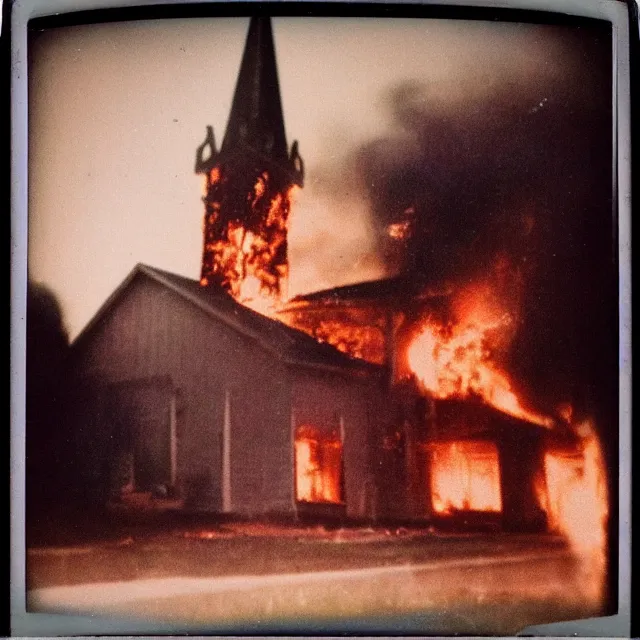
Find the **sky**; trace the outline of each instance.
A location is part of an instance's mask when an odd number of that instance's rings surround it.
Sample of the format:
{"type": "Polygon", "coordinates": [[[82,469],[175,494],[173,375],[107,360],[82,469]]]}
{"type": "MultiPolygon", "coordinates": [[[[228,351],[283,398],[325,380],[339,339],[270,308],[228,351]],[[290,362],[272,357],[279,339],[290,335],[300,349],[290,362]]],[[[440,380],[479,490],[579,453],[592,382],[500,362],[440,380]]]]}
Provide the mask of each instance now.
{"type": "MultiPolygon", "coordinates": [[[[202,243],[202,178],[193,173],[195,151],[210,123],[220,143],[224,132],[248,26],[247,18],[217,18],[78,26],[51,30],[32,37],[30,62],[29,278],[48,286],[59,299],[69,335],[73,339],[136,263],[142,262],[195,279],[199,277],[202,243]]],[[[463,109],[478,112],[507,86],[512,97],[531,110],[543,109],[558,85],[582,86],[580,53],[568,46],[566,29],[531,25],[421,20],[275,18],[273,24],[288,144],[298,139],[308,178],[292,210],[290,236],[291,294],[384,276],[390,269],[376,241],[374,204],[354,159],[370,142],[387,138],[406,148],[412,138],[397,125],[392,98],[403,87],[418,87],[411,97],[421,110],[437,114],[463,109]]]]}
{"type": "MultiPolygon", "coordinates": [[[[518,289],[518,323],[504,365],[539,406],[567,399],[617,425],[617,280],[612,191],[611,37],[606,28],[424,19],[273,18],[273,28],[288,146],[296,139],[305,164],[305,185],[293,202],[289,231],[290,295],[403,273],[419,275],[433,282],[469,283],[499,266],[506,288],[518,289]],[[412,216],[412,234],[401,242],[391,239],[388,229],[412,216]]],[[[68,27],[35,32],[30,39],[29,115],[29,278],[51,290],[58,300],[71,341],[138,262],[199,280],[204,209],[202,176],[194,174],[195,152],[212,124],[218,143],[222,142],[248,27],[247,17],[133,22],[68,27]]]]}

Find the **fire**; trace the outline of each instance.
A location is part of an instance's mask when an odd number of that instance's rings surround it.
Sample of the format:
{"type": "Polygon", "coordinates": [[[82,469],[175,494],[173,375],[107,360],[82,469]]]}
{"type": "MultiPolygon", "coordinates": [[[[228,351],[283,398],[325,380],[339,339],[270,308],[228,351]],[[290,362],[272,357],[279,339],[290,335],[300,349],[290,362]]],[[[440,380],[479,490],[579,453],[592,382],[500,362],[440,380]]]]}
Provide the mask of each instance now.
{"type": "Polygon", "coordinates": [[[480,396],[487,403],[508,414],[549,428],[554,423],[551,419],[528,410],[523,407],[506,373],[500,370],[491,360],[492,352],[489,345],[495,332],[508,327],[512,320],[508,314],[501,318],[489,321],[471,316],[459,324],[443,324],[431,319],[427,320],[409,347],[407,354],[409,366],[427,391],[437,398],[480,396]]]}
{"type": "Polygon", "coordinates": [[[255,275],[248,275],[241,283],[239,288],[238,301],[244,305],[264,315],[271,315],[274,309],[274,302],[269,296],[264,294],[261,281],[255,275]]]}
{"type": "Polygon", "coordinates": [[[581,564],[585,586],[590,597],[599,600],[603,594],[606,565],[608,502],[605,465],[601,445],[591,422],[587,420],[572,427],[579,439],[579,446],[574,451],[548,451],[545,457],[546,499],[542,504],[547,513],[550,529],[564,536],[581,564]]]}
{"type": "Polygon", "coordinates": [[[389,224],[387,228],[387,233],[392,239],[397,240],[406,240],[411,237],[412,233],[411,222],[407,221],[402,221],[389,224]]]}
{"type": "Polygon", "coordinates": [[[324,434],[318,429],[310,426],[303,426],[296,429],[295,450],[296,492],[297,500],[305,502],[317,502],[340,503],[342,499],[341,483],[342,479],[342,441],[336,433],[324,434]]]}
{"type": "Polygon", "coordinates": [[[495,444],[488,442],[456,441],[458,442],[434,443],[430,445],[431,472],[431,492],[433,508],[437,513],[444,514],[465,510],[493,512],[500,512],[502,508],[498,454],[495,444]]]}
{"type": "Polygon", "coordinates": [[[206,207],[204,237],[204,248],[201,281],[201,285],[217,284],[223,287],[238,301],[264,313],[269,313],[280,304],[285,296],[288,275],[287,242],[288,221],[294,187],[281,189],[269,173],[265,171],[257,175],[241,198],[237,186],[231,186],[221,166],[215,166],[205,176],[206,207]]]}
{"type": "Polygon", "coordinates": [[[330,344],[347,355],[379,364],[384,363],[384,336],[379,328],[368,326],[354,326],[338,320],[319,320],[312,330],[312,334],[318,341],[330,344]]]}

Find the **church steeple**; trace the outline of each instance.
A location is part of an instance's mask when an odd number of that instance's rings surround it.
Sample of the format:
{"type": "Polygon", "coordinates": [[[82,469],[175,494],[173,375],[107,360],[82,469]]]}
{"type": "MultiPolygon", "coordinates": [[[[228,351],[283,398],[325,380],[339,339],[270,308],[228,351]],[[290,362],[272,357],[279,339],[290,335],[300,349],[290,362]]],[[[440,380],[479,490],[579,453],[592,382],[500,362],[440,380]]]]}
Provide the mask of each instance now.
{"type": "Polygon", "coordinates": [[[245,146],[278,162],[286,164],[288,159],[287,148],[271,22],[267,17],[255,17],[251,19],[229,119],[221,150],[222,153],[245,146]]]}
{"type": "Polygon", "coordinates": [[[287,173],[293,184],[303,186],[303,163],[298,151],[298,145],[296,140],[288,151],[278,77],[277,66],[271,21],[270,17],[252,17],[250,23],[227,126],[220,151],[216,150],[212,130],[208,130],[207,138],[198,150],[196,161],[196,173],[206,173],[212,166],[220,161],[235,161],[240,155],[246,160],[250,157],[275,164],[278,169],[287,173]]]}
{"type": "Polygon", "coordinates": [[[277,304],[283,297],[288,276],[287,235],[291,191],[294,186],[303,186],[304,166],[295,141],[288,153],[280,93],[271,21],[263,16],[251,19],[229,118],[221,148],[217,150],[212,127],[207,127],[207,136],[196,152],[196,172],[206,175],[204,247],[200,284],[222,286],[241,302],[260,307],[277,304]]]}

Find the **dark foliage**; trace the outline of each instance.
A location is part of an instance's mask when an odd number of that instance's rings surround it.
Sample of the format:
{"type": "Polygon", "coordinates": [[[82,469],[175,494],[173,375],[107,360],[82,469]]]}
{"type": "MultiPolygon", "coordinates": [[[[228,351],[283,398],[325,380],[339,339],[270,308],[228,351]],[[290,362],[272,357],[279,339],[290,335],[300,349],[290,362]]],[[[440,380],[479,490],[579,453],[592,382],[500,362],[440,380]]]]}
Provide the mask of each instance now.
{"type": "Polygon", "coordinates": [[[27,295],[26,376],[26,497],[28,525],[64,504],[66,490],[69,486],[70,458],[67,403],[69,374],[68,369],[68,354],[69,344],[59,303],[53,293],[41,285],[29,283],[27,295]]]}

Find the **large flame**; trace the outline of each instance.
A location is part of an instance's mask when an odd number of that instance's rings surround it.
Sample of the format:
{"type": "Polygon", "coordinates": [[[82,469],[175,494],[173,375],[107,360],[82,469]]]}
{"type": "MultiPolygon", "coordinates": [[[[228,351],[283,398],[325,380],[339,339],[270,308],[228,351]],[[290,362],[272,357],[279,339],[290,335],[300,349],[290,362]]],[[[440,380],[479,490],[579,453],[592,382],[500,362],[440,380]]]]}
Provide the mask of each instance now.
{"type": "Polygon", "coordinates": [[[288,273],[287,242],[288,221],[294,185],[280,191],[267,171],[257,176],[253,185],[241,199],[242,204],[229,199],[229,187],[220,167],[215,166],[206,176],[205,189],[206,212],[204,234],[205,238],[201,282],[203,286],[214,283],[219,284],[241,303],[265,314],[271,313],[286,297],[288,273]]]}
{"type": "Polygon", "coordinates": [[[541,503],[547,513],[550,529],[564,536],[578,559],[583,573],[582,582],[586,596],[601,602],[605,585],[608,511],[606,468],[600,442],[591,421],[587,420],[572,426],[580,442],[575,450],[548,451],[545,456],[546,494],[542,496],[541,503]]]}
{"type": "MultiPolygon", "coordinates": [[[[476,396],[505,413],[551,429],[561,424],[570,425],[575,437],[572,444],[555,445],[546,452],[544,458],[544,478],[539,478],[535,487],[541,506],[547,514],[549,530],[564,536],[579,563],[584,596],[600,604],[604,595],[606,567],[608,504],[605,463],[600,442],[593,424],[590,420],[575,422],[571,406],[563,405],[556,420],[525,408],[506,372],[495,363],[494,356],[507,348],[514,325],[514,314],[501,305],[492,288],[483,285],[460,293],[452,306],[452,320],[445,322],[430,316],[425,318],[407,350],[408,366],[428,393],[437,398],[476,396]]],[[[462,442],[437,444],[432,455],[432,500],[436,512],[447,513],[457,509],[479,509],[485,500],[484,508],[500,509],[499,494],[491,493],[492,482],[488,474],[481,478],[474,470],[473,457],[462,442]]],[[[491,468],[497,474],[499,467],[497,462],[491,468]]]]}
{"type": "Polygon", "coordinates": [[[509,376],[493,362],[494,352],[502,348],[507,336],[513,332],[514,316],[494,301],[491,288],[485,285],[462,293],[454,303],[454,320],[444,324],[431,316],[425,319],[407,351],[408,366],[429,393],[438,398],[479,396],[487,403],[508,414],[550,428],[554,422],[549,418],[525,408],[514,389],[509,376]]]}

